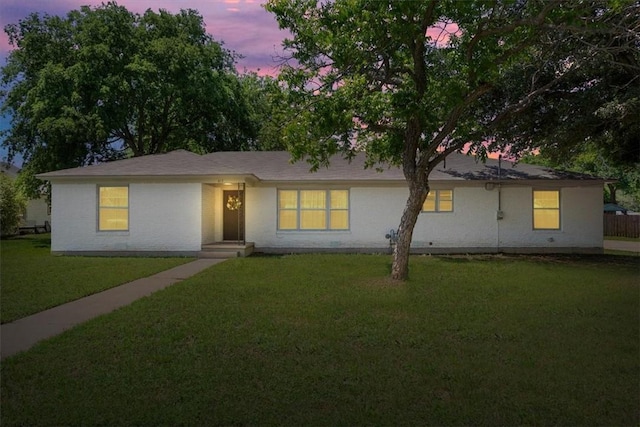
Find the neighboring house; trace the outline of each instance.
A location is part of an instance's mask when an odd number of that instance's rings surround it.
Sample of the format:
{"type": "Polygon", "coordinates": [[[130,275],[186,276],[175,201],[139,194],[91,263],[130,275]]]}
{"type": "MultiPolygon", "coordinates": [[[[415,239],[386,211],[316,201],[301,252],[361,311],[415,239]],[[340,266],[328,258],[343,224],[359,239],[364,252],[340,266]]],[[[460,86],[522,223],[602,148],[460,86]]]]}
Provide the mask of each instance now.
{"type": "MultiPolygon", "coordinates": [[[[351,162],[335,157],[330,166],[311,173],[306,162],[291,163],[287,152],[223,152],[201,155],[179,150],[164,154],[152,155],[42,174],[37,177],[52,183],[52,251],[62,253],[87,253],[198,254],[204,248],[235,242],[240,256],[251,251],[274,252],[329,251],[334,252],[388,252],[408,196],[407,186],[400,168],[390,167],[365,169],[362,155],[351,162]]],[[[556,171],[538,166],[488,160],[484,164],[469,156],[452,154],[432,172],[430,178],[431,192],[417,221],[413,235],[412,251],[416,253],[542,252],[601,252],[603,245],[603,180],[589,176],[556,171]]]]}
{"type": "Polygon", "coordinates": [[[14,165],[9,163],[4,162],[0,162],[0,173],[4,174],[10,178],[10,179],[15,180],[17,177],[20,171],[20,169],[14,165]]]}
{"type": "MultiPolygon", "coordinates": [[[[51,219],[49,206],[45,196],[39,198],[27,200],[26,210],[21,223],[23,227],[25,225],[34,226],[41,226],[44,228],[45,223],[50,223],[51,219]]],[[[3,162],[0,162],[0,173],[5,174],[14,181],[16,179],[20,171],[20,169],[14,165],[3,162]]]]}

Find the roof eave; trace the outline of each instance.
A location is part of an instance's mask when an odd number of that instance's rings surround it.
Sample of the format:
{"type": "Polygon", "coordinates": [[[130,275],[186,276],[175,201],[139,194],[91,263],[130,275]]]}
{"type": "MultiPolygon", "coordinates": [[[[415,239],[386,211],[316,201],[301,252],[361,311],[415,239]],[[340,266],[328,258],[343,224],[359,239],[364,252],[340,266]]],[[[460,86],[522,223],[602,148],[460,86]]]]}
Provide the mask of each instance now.
{"type": "Polygon", "coordinates": [[[254,174],[197,174],[175,175],[115,175],[111,174],[105,175],[59,175],[44,173],[36,175],[36,178],[52,182],[76,182],[80,181],[84,182],[105,181],[167,181],[187,181],[192,182],[215,183],[238,182],[254,183],[260,181],[254,174]]]}

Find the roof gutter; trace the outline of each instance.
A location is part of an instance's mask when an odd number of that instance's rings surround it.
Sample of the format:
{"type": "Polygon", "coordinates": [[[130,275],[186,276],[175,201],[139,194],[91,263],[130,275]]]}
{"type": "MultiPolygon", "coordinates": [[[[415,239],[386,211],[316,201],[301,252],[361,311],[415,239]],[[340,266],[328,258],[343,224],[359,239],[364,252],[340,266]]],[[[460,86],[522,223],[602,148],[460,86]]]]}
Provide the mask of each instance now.
{"type": "Polygon", "coordinates": [[[256,183],[260,181],[254,174],[231,175],[227,174],[213,175],[116,175],[59,175],[44,173],[35,175],[37,179],[53,182],[72,182],[119,181],[142,181],[147,182],[151,181],[158,182],[176,181],[183,182],[195,182],[217,184],[222,184],[227,182],[256,183]]]}

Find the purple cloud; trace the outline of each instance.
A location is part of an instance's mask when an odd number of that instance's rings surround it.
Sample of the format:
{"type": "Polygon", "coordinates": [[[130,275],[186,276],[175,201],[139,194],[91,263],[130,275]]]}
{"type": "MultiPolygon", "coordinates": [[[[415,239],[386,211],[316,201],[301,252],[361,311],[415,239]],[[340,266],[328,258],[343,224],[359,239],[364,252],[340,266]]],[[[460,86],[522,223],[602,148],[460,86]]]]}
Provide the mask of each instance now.
{"type": "MultiPolygon", "coordinates": [[[[283,55],[281,43],[288,33],[280,30],[274,17],[264,10],[260,2],[249,0],[120,0],[119,4],[136,13],[143,13],[148,9],[156,10],[163,9],[175,13],[182,9],[195,9],[203,16],[207,31],[215,40],[224,42],[225,47],[243,56],[236,65],[241,73],[245,70],[274,75],[277,71],[277,58],[283,55]]],[[[0,24],[3,28],[8,24],[14,23],[34,12],[52,15],[64,15],[71,10],[76,9],[83,5],[99,6],[103,0],[2,0],[0,7],[0,24]]],[[[0,63],[4,64],[11,48],[6,34],[3,31],[0,35],[0,63]]]]}

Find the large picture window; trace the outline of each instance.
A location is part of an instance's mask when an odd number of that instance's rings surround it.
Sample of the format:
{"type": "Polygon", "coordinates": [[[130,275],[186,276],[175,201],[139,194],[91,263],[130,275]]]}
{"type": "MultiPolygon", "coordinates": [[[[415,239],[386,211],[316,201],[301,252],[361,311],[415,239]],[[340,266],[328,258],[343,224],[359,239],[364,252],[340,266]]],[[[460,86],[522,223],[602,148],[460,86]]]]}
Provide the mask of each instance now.
{"type": "Polygon", "coordinates": [[[431,190],[428,194],[426,199],[423,205],[423,212],[453,212],[453,190],[431,190]]]}
{"type": "Polygon", "coordinates": [[[278,190],[278,229],[283,230],[349,230],[349,190],[278,190]]]}
{"type": "Polygon", "coordinates": [[[560,229],[560,192],[557,190],[533,190],[533,229],[560,229]]]}
{"type": "Polygon", "coordinates": [[[128,230],[129,209],[129,190],[128,186],[98,186],[98,231],[124,231],[128,230]]]}

